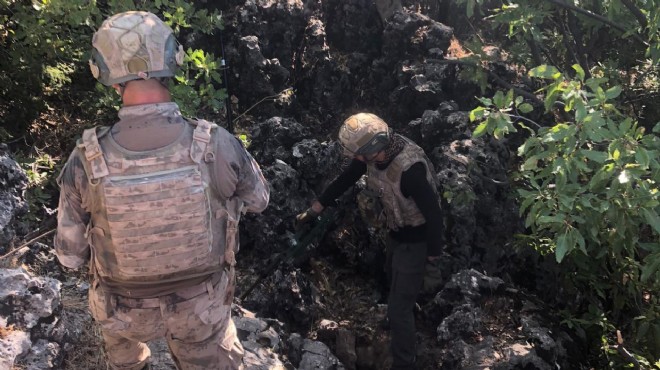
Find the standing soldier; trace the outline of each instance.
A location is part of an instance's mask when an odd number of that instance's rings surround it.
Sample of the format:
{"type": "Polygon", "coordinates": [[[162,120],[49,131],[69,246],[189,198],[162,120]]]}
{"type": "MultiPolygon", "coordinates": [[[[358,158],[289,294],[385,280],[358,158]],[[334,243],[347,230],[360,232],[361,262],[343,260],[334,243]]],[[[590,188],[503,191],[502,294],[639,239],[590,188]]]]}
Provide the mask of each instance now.
{"type": "Polygon", "coordinates": [[[91,280],[89,299],[92,316],[101,326],[107,356],[112,369],[137,370],[149,367],[150,350],[145,342],[162,337],[166,339],[172,356],[179,369],[242,369],[243,349],[237,337],[230,310],[234,291],[234,271],[238,224],[241,211],[261,212],[268,204],[269,188],[256,162],[232,134],[208,121],[183,119],[176,103],[172,101],[166,84],[183,61],[184,52],[169,27],[152,13],[131,11],[109,17],[94,35],[90,66],[94,77],[120,94],[123,102],[118,121],[111,127],[86,129],[58,178],[61,189],[55,250],[61,264],[75,269],[89,260],[91,280]]]}
{"type": "Polygon", "coordinates": [[[393,133],[382,119],[370,113],[358,113],[345,120],[339,131],[339,140],[343,146],[345,155],[353,158],[348,167],[329,185],[318,199],[314,201],[309,209],[297,216],[298,222],[304,223],[313,219],[326,207],[353,185],[366,173],[368,192],[378,198],[389,230],[386,271],[390,280],[390,288],[388,302],[388,315],[391,337],[392,369],[403,370],[415,369],[416,353],[414,311],[417,296],[422,286],[427,261],[435,261],[441,253],[442,246],[443,226],[433,167],[421,148],[404,136],[393,133]]]}

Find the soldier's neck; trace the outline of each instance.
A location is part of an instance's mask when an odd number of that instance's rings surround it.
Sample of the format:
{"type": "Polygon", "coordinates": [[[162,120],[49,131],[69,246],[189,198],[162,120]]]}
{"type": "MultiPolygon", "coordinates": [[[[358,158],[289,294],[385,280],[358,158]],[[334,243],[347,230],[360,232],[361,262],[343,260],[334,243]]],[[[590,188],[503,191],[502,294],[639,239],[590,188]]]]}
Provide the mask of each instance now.
{"type": "Polygon", "coordinates": [[[126,106],[171,102],[171,96],[169,90],[158,81],[154,79],[149,80],[142,80],[130,81],[124,86],[122,96],[123,105],[126,106]]]}

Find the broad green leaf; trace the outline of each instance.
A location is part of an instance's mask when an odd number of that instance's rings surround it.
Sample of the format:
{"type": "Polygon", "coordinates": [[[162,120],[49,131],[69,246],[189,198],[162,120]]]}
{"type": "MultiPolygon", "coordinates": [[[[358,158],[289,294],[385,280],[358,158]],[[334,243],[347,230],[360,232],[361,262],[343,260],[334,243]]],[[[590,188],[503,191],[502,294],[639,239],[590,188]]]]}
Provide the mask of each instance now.
{"type": "Polygon", "coordinates": [[[557,223],[562,224],[564,221],[564,217],[557,215],[553,215],[555,216],[540,216],[537,220],[537,224],[552,223],[557,223]]]}
{"type": "Polygon", "coordinates": [[[470,18],[473,16],[474,12],[475,0],[467,0],[467,6],[466,13],[468,18],[470,18]]]}
{"type": "Polygon", "coordinates": [[[654,254],[656,255],[651,255],[645,259],[646,264],[642,268],[642,272],[640,278],[642,282],[646,282],[652,276],[657,272],[660,267],[660,254],[654,254]]]}
{"type": "Polygon", "coordinates": [[[504,95],[501,90],[500,92],[499,89],[495,94],[493,98],[493,102],[496,108],[501,109],[505,108],[505,99],[504,95]]]}
{"type": "Polygon", "coordinates": [[[588,254],[588,253],[586,249],[586,244],[584,239],[582,235],[579,231],[579,230],[575,228],[571,228],[569,232],[572,236],[572,239],[575,240],[580,250],[586,255],[588,254]]]}
{"type": "Polygon", "coordinates": [[[605,97],[609,100],[613,99],[619,96],[622,91],[622,87],[617,85],[609,89],[604,93],[605,97]]]}
{"type": "Polygon", "coordinates": [[[554,84],[550,85],[545,99],[544,102],[544,107],[546,111],[550,111],[552,108],[558,97],[560,96],[561,92],[558,82],[554,84]]]}
{"type": "Polygon", "coordinates": [[[556,260],[559,264],[563,260],[565,256],[569,251],[570,248],[568,238],[568,233],[562,233],[557,239],[555,252],[556,260]]]}
{"type": "Polygon", "coordinates": [[[638,246],[642,249],[651,252],[660,252],[660,243],[639,243],[638,246]]]}
{"type": "Polygon", "coordinates": [[[576,122],[583,122],[587,116],[587,111],[585,106],[582,100],[576,99],[575,102],[575,116],[576,122]]]}
{"type": "Polygon", "coordinates": [[[644,169],[648,168],[650,161],[648,153],[643,147],[639,146],[636,148],[635,157],[636,161],[640,164],[643,169],[644,169]]]}
{"type": "Polygon", "coordinates": [[[477,98],[477,99],[479,102],[487,107],[488,107],[494,104],[493,103],[492,100],[488,98],[480,97],[481,98],[477,98]]]}
{"type": "MultiPolygon", "coordinates": [[[[566,195],[560,192],[558,196],[559,203],[564,207],[560,209],[563,211],[568,211],[572,210],[574,203],[574,197],[570,195],[566,195]]],[[[562,223],[564,219],[564,217],[563,216],[561,219],[562,223]]],[[[559,192],[562,189],[558,189],[559,192]]]]}
{"type": "Polygon", "coordinates": [[[594,161],[598,163],[602,163],[606,161],[607,160],[609,156],[607,153],[599,151],[583,149],[582,149],[578,152],[590,160],[594,161]]]}
{"type": "Polygon", "coordinates": [[[580,80],[580,81],[584,81],[585,75],[585,73],[582,67],[578,64],[574,64],[572,67],[576,72],[577,75],[580,80]]]}
{"type": "MultiPolygon", "coordinates": [[[[604,190],[609,181],[611,177],[611,172],[606,171],[602,169],[598,171],[594,175],[589,183],[589,190],[597,193],[604,190]]],[[[602,203],[603,205],[608,203],[602,203]]]]}
{"type": "Polygon", "coordinates": [[[508,90],[504,104],[504,107],[508,107],[509,106],[513,103],[514,95],[513,89],[509,89],[511,90],[508,90]]]}
{"type": "Polygon", "coordinates": [[[641,208],[640,211],[642,215],[648,224],[654,229],[657,234],[660,234],[660,216],[658,216],[658,213],[653,210],[652,210],[645,208],[641,208]]]}
{"type": "Polygon", "coordinates": [[[526,171],[533,170],[537,168],[538,168],[538,156],[531,156],[526,160],[522,166],[522,170],[526,171]]]}
{"type": "Polygon", "coordinates": [[[486,121],[484,121],[476,127],[472,134],[473,139],[474,138],[477,138],[485,134],[488,126],[488,122],[486,121]]]}
{"type": "Polygon", "coordinates": [[[470,121],[474,122],[476,120],[483,118],[487,112],[486,108],[481,106],[470,111],[469,115],[470,121]]]}
{"type": "Polygon", "coordinates": [[[660,133],[660,122],[657,122],[653,127],[652,132],[655,133],[660,133]]]}
{"type": "Polygon", "coordinates": [[[528,213],[525,219],[525,227],[530,227],[535,224],[537,217],[538,214],[540,209],[546,205],[542,202],[542,201],[538,201],[534,203],[533,204],[528,213]]]}
{"type": "Polygon", "coordinates": [[[532,77],[544,78],[555,79],[560,78],[561,74],[557,68],[553,66],[547,65],[541,65],[529,71],[528,75],[532,77]]]}
{"type": "Polygon", "coordinates": [[[628,118],[626,118],[626,119],[622,121],[619,128],[620,130],[621,135],[625,135],[631,128],[632,126],[632,119],[628,118]]]}
{"type": "Polygon", "coordinates": [[[518,106],[518,110],[519,109],[521,113],[526,114],[532,111],[533,111],[533,107],[531,104],[527,103],[523,103],[518,106]]]}

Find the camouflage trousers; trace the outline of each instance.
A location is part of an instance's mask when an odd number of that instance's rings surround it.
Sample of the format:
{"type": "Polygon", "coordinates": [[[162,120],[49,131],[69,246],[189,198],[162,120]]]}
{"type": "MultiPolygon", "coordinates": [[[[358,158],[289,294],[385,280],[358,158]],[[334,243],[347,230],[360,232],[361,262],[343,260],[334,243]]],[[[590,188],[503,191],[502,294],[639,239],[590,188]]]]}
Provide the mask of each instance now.
{"type": "Polygon", "coordinates": [[[146,343],[152,339],[165,338],[173,358],[179,370],[228,370],[243,369],[242,360],[244,352],[231,317],[231,301],[234,281],[233,274],[224,273],[216,284],[207,283],[204,293],[188,298],[185,293],[196,290],[191,289],[155,298],[143,299],[126,298],[106,293],[98,282],[94,282],[89,291],[90,311],[95,320],[100,324],[110,368],[114,370],[140,370],[149,362],[151,353],[146,343]]]}

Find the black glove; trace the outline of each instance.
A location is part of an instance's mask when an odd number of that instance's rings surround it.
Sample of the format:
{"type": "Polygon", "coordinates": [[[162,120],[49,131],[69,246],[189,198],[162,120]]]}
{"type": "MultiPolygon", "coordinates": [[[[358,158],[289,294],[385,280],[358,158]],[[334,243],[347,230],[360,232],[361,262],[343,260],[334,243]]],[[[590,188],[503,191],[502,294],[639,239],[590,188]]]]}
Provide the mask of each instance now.
{"type": "Polygon", "coordinates": [[[319,214],[320,213],[315,212],[311,207],[296,216],[296,227],[298,228],[314,220],[319,214]]]}

